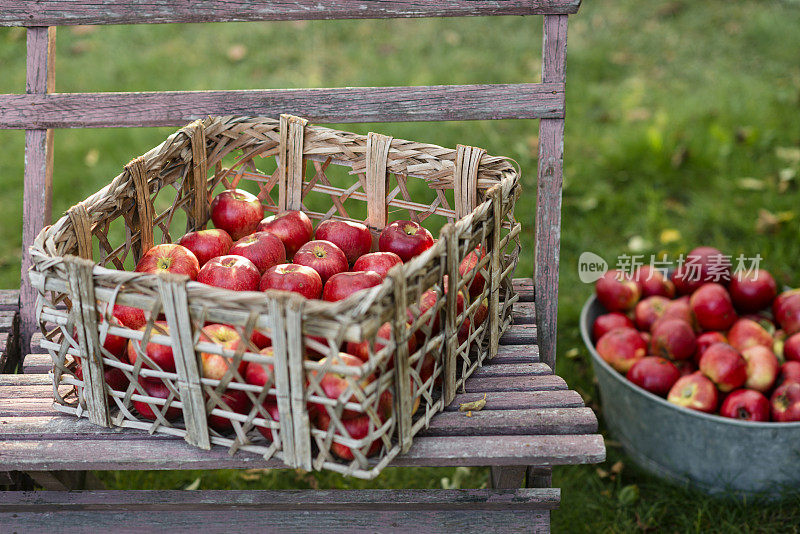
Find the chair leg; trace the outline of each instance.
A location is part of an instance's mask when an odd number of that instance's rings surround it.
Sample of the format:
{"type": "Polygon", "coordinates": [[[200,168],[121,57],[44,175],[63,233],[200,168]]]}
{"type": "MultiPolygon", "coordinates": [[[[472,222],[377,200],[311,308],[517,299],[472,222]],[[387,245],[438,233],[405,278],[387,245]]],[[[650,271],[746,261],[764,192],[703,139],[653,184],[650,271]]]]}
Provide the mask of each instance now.
{"type": "Polygon", "coordinates": [[[529,488],[550,488],[552,485],[552,469],[549,467],[540,467],[530,466],[527,468],[526,487],[529,488]]]}
{"type": "Polygon", "coordinates": [[[495,489],[517,489],[523,487],[525,482],[526,466],[491,466],[491,486],[495,489]]]}

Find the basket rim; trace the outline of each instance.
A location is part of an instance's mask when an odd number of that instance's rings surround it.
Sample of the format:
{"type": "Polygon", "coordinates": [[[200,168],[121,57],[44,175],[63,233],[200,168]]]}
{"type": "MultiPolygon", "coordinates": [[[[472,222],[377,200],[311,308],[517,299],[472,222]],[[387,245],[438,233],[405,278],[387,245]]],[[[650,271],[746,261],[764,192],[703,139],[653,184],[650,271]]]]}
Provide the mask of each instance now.
{"type": "MultiPolygon", "coordinates": [[[[448,232],[459,233],[471,225],[473,219],[489,210],[492,204],[491,195],[508,196],[520,182],[521,174],[518,164],[510,158],[485,154],[491,163],[506,162],[514,163],[501,170],[501,178],[485,189],[486,199],[465,216],[443,226],[433,246],[411,260],[400,265],[400,270],[404,278],[417,270],[419,265],[425,264],[433,257],[444,253],[442,237],[448,232]]],[[[334,314],[352,310],[367,299],[371,302],[394,289],[394,281],[390,275],[378,285],[355,293],[340,301],[331,302],[320,299],[307,299],[304,303],[304,311],[334,314]]],[[[62,232],[73,224],[66,213],[54,223],[43,228],[36,237],[29,249],[33,261],[28,276],[34,279],[36,271],[46,271],[58,264],[63,264],[65,257],[51,254],[44,245],[55,232],[62,232]]],[[[255,124],[267,123],[277,128],[279,121],[268,117],[230,116],[208,117],[180,128],[168,136],[163,142],[146,152],[141,158],[157,152],[164,147],[173,147],[179,136],[184,135],[183,144],[189,144],[191,140],[190,128],[201,122],[206,126],[222,123],[245,124],[249,121],[255,124]]],[[[131,273],[135,278],[155,287],[158,280],[158,274],[133,272],[105,267],[92,260],[94,264],[93,275],[101,280],[112,273],[116,276],[120,273],[131,273]]],[[[392,140],[398,144],[411,143],[418,146],[414,149],[402,151],[406,153],[415,151],[419,154],[424,154],[423,149],[429,151],[428,156],[438,159],[444,164],[451,160],[442,158],[443,151],[453,157],[457,150],[397,138],[392,140]]],[[[224,289],[194,281],[189,281],[186,289],[191,291],[202,290],[224,291],[222,295],[254,298],[257,294],[263,301],[266,293],[259,291],[247,292],[224,289]]],[[[109,197],[114,185],[119,186],[127,172],[123,171],[104,187],[79,203],[84,203],[109,197]]],[[[305,128],[318,132],[329,134],[343,134],[364,141],[368,136],[310,124],[305,128]]],[[[275,291],[287,299],[291,298],[292,292],[275,291]]],[[[425,177],[413,173],[408,176],[425,177]]],[[[345,162],[339,164],[354,167],[345,162]]],[[[397,152],[397,147],[389,150],[397,152]]],[[[124,294],[124,289],[118,292],[124,294]]]]}

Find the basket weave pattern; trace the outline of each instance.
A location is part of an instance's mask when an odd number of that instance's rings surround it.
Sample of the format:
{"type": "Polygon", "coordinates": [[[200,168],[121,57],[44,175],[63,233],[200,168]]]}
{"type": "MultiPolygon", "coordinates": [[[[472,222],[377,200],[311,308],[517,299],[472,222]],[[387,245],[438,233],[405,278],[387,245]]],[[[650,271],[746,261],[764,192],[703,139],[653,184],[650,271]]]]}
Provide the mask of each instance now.
{"type": "Polygon", "coordinates": [[[215,117],[188,125],[130,164],[106,187],[69,210],[65,216],[39,234],[31,250],[34,265],[30,277],[40,294],[37,314],[53,364],[55,408],[101,425],[127,427],[183,437],[189,443],[207,449],[214,445],[281,459],[288,467],[328,469],[363,478],[374,478],[441,411],[484,359],[496,353],[500,335],[510,323],[515,296],[510,283],[518,258],[520,225],[513,218],[513,206],[519,194],[519,174],[506,158],[488,156],[481,150],[460,145],[456,150],[373,134],[366,136],[309,125],[299,117],[282,116],[280,121],[265,118],[215,117]],[[265,211],[303,210],[313,219],[338,218],[366,223],[376,237],[397,210],[420,222],[432,217],[447,220],[434,247],[392,271],[383,283],[338,303],[310,300],[283,292],[233,292],[173,276],[127,272],[156,241],[173,242],[183,232],[205,227],[213,192],[249,184],[256,186],[265,211]],[[104,348],[108,336],[121,336],[140,348],[151,342],[173,347],[176,370],[163,370],[140,349],[134,366],[104,348]],[[256,331],[271,337],[273,354],[260,354],[252,343],[229,349],[203,339],[199,333],[208,322],[231,325],[245,341],[256,331]],[[145,310],[147,322],[143,330],[133,330],[110,321],[115,304],[145,310]],[[367,341],[369,357],[361,366],[345,366],[337,356],[344,344],[367,341]],[[263,365],[269,380],[264,387],[247,384],[242,373],[246,362],[263,365]],[[221,379],[202,374],[203,356],[223,356],[228,367],[221,379]],[[322,377],[336,373],[347,385],[335,399],[323,389],[322,377]],[[102,377],[114,367],[128,379],[125,389],[113,390],[102,377]],[[238,390],[246,395],[250,410],[234,410],[225,394],[238,390]],[[470,252],[480,258],[476,268],[461,274],[458,266],[470,252]],[[146,391],[139,378],[161,383],[166,399],[146,391]],[[436,198],[424,201],[415,198],[416,182],[424,182],[436,198]],[[429,289],[437,298],[426,311],[419,302],[429,289]],[[336,167],[347,169],[343,185],[331,175],[336,167]],[[383,323],[391,324],[390,338],[377,337],[383,323]],[[223,431],[209,427],[209,417],[225,422],[223,431]],[[275,165],[274,172],[259,172],[255,163],[275,165]],[[463,308],[446,295],[463,295],[463,308]],[[136,403],[154,412],[145,418],[136,403]]]}

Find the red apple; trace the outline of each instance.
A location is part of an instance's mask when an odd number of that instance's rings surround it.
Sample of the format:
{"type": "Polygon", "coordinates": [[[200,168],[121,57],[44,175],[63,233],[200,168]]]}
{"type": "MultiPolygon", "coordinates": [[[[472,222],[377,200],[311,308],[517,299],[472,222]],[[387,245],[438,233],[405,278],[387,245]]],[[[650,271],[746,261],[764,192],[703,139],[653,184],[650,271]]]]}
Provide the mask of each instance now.
{"type": "Polygon", "coordinates": [[[113,311],[113,316],[117,318],[122,325],[131,329],[138,330],[146,324],[147,320],[144,311],[138,308],[116,304],[115,305],[113,311]]]}
{"type": "MultiPolygon", "coordinates": [[[[351,387],[347,376],[333,371],[326,372],[318,384],[327,398],[338,401],[338,403],[345,404],[351,402],[356,402],[356,396],[351,387]],[[350,391],[349,397],[347,394],[348,388],[350,391]]],[[[339,353],[332,361],[332,365],[359,367],[365,364],[362,360],[352,355],[345,353],[339,353]]],[[[355,387],[363,389],[374,380],[374,375],[360,379],[349,377],[353,381],[355,387]]],[[[363,415],[362,413],[353,410],[345,409],[342,413],[342,418],[351,418],[363,415]]],[[[325,413],[326,409],[325,405],[317,403],[310,403],[311,408],[319,414],[325,413]]],[[[320,359],[319,363],[323,364],[330,360],[327,357],[320,359]]],[[[316,376],[318,371],[312,371],[312,375],[316,376]]]]}
{"type": "Polygon", "coordinates": [[[696,340],[697,348],[694,357],[694,362],[698,364],[704,352],[712,345],[716,343],[727,343],[727,337],[721,332],[712,331],[710,332],[706,332],[699,335],[696,340]]]}
{"type": "Polygon", "coordinates": [[[780,300],[774,307],[776,320],[788,336],[800,332],[800,293],[791,293],[780,300]]]}
{"type": "MultiPolygon", "coordinates": [[[[255,362],[248,362],[246,368],[244,375],[245,381],[249,384],[263,387],[268,384],[272,387],[275,387],[274,374],[274,366],[271,364],[263,364],[255,362]]],[[[270,356],[274,355],[273,349],[269,347],[260,351],[260,354],[270,356]]]]}
{"type": "MultiPolygon", "coordinates": [[[[279,411],[276,400],[268,400],[263,403],[263,408],[269,417],[266,417],[263,413],[259,413],[258,416],[267,420],[271,420],[275,422],[279,422],[279,411]]],[[[271,428],[262,427],[257,425],[257,429],[267,440],[272,441],[274,440],[273,432],[271,428]]]]}
{"type": "Polygon", "coordinates": [[[769,421],[770,413],[770,404],[767,398],[760,392],[750,389],[739,389],[730,393],[723,402],[719,413],[724,417],[749,421],[762,422],[769,421]]]}
{"type": "MultiPolygon", "coordinates": [[[[473,276],[474,271],[474,277],[469,287],[469,293],[471,298],[476,298],[483,291],[485,284],[485,280],[477,266],[480,261],[485,257],[485,253],[480,246],[475,250],[471,251],[462,261],[459,266],[459,274],[462,279],[467,279],[473,276]]],[[[488,265],[484,267],[488,269],[488,265]]]]}
{"type": "Polygon", "coordinates": [[[269,268],[275,265],[281,264],[286,262],[286,255],[283,243],[276,237],[268,232],[257,232],[242,238],[234,243],[229,252],[229,255],[237,255],[250,259],[262,275],[269,268]]]}
{"type": "Polygon", "coordinates": [[[665,359],[655,356],[647,356],[635,362],[626,375],[627,379],[646,390],[657,395],[664,397],[666,396],[676,381],[680,378],[681,374],[677,367],[671,362],[665,359]]]}
{"type": "Polygon", "coordinates": [[[403,263],[399,256],[391,252],[374,252],[362,256],[357,259],[353,265],[352,271],[372,271],[378,273],[383,279],[387,276],[390,269],[395,266],[403,263]]]}
{"type": "MultiPolygon", "coordinates": [[[[372,344],[372,353],[374,354],[382,350],[393,338],[393,331],[391,323],[386,322],[376,332],[374,341],[372,344]]],[[[369,352],[370,340],[366,340],[359,343],[353,342],[348,342],[346,346],[347,353],[357,357],[364,362],[368,362],[370,351],[369,352]]],[[[417,349],[417,341],[416,336],[411,335],[407,341],[409,355],[413,354],[417,349]]],[[[394,367],[394,353],[391,353],[386,367],[390,369],[394,367]]]]}
{"type": "Polygon", "coordinates": [[[693,330],[689,324],[679,319],[668,319],[658,323],[653,329],[651,345],[653,354],[666,358],[677,360],[683,360],[691,358],[694,354],[696,350],[696,339],[693,330]]]}
{"type": "MultiPolygon", "coordinates": [[[[104,366],[104,380],[112,391],[126,392],[129,382],[123,371],[118,368],[108,366],[104,366]]],[[[83,375],[82,368],[79,364],[75,371],[75,375],[79,380],[83,380],[83,375]]],[[[114,405],[110,394],[109,397],[109,405],[112,406],[114,405]]]]}
{"type": "Polygon", "coordinates": [[[800,294],[800,288],[796,288],[785,291],[781,293],[773,300],[772,307],[773,316],[777,322],[779,316],[783,314],[783,306],[789,298],[800,294]]]}
{"type": "Polygon", "coordinates": [[[777,285],[773,277],[768,271],[761,269],[759,270],[744,272],[736,272],[732,278],[728,287],[733,302],[737,310],[743,313],[751,313],[768,308],[777,294],[777,285]]]}
{"type": "Polygon", "coordinates": [[[209,285],[239,291],[257,291],[261,276],[258,268],[247,258],[235,255],[227,255],[210,259],[200,271],[197,277],[197,281],[209,285]]]}
{"type": "Polygon", "coordinates": [[[611,312],[609,313],[598,316],[593,325],[593,339],[595,342],[600,339],[603,335],[609,331],[619,327],[625,327],[634,328],[635,326],[632,320],[625,315],[619,312],[611,312]]]}
{"type": "Polygon", "coordinates": [[[619,372],[626,373],[636,361],[644,357],[647,352],[647,347],[644,341],[635,329],[627,328],[622,327],[612,330],[604,335],[597,343],[596,350],[604,360],[619,372]]]}
{"type": "Polygon", "coordinates": [[[633,274],[632,280],[637,283],[642,298],[654,296],[662,296],[670,299],[675,296],[675,285],[668,279],[666,279],[660,270],[651,268],[650,266],[641,266],[633,274]]]}
{"type": "Polygon", "coordinates": [[[279,214],[270,216],[262,220],[258,225],[257,230],[270,232],[277,237],[283,242],[286,252],[287,259],[291,259],[299,248],[312,239],[313,231],[312,222],[304,212],[300,211],[287,211],[279,214]]]}
{"type": "MultiPolygon", "coordinates": [[[[104,340],[101,333],[99,337],[103,344],[103,348],[117,358],[125,361],[124,355],[126,354],[128,342],[128,338],[123,337],[108,333],[104,340]]],[[[113,316],[110,319],[110,325],[118,327],[123,326],[119,319],[113,316]]],[[[104,316],[98,313],[99,319],[100,333],[102,331],[106,323],[104,316]]],[[[78,341],[78,333],[76,328],[73,328],[73,338],[78,341]]],[[[81,362],[79,357],[75,357],[77,361],[81,362]]]]}
{"type": "Polygon", "coordinates": [[[786,360],[800,362],[800,333],[796,333],[785,340],[783,344],[783,355],[786,360]]]}
{"type": "Polygon", "coordinates": [[[738,318],[729,295],[724,286],[716,283],[707,283],[696,290],[691,296],[690,305],[700,327],[705,330],[728,330],[738,318]]]}
{"type": "MultiPolygon", "coordinates": [[[[218,409],[239,414],[248,415],[252,404],[246,393],[241,390],[227,389],[220,397],[223,402],[213,408],[218,409]]],[[[233,424],[231,420],[223,416],[210,414],[208,417],[209,426],[218,432],[223,433],[233,429],[233,424]]]]}
{"type": "Polygon", "coordinates": [[[677,405],[707,413],[712,413],[716,410],[718,403],[718,393],[714,383],[700,372],[696,372],[689,375],[683,376],[677,380],[668,393],[667,400],[672,403],[677,405]]]}
{"type": "Polygon", "coordinates": [[[302,245],[295,254],[293,260],[295,264],[302,265],[312,268],[319,273],[322,283],[324,284],[335,274],[348,271],[348,262],[345,254],[338,246],[331,242],[320,240],[314,240],[302,245]]]}
{"type": "Polygon", "coordinates": [[[663,320],[674,319],[680,319],[692,326],[693,330],[697,331],[699,330],[696,319],[693,314],[689,303],[689,297],[681,297],[668,303],[662,315],[655,321],[651,327],[651,332],[657,323],[663,320]]]}
{"type": "Polygon", "coordinates": [[[670,362],[674,364],[679,371],[681,376],[687,376],[694,373],[698,371],[697,365],[691,360],[679,360],[681,361],[670,362]]]}
{"type": "Polygon", "coordinates": [[[258,198],[247,191],[236,189],[223,191],[214,198],[211,204],[211,218],[216,228],[226,231],[234,241],[239,239],[255,231],[263,217],[263,206],[258,198]]]}
{"type": "Polygon", "coordinates": [[[701,358],[699,366],[701,372],[712,380],[717,386],[721,392],[726,393],[743,386],[747,379],[747,363],[740,353],[728,344],[722,343],[716,343],[707,349],[701,358]]]}
{"type": "Polygon", "coordinates": [[[662,316],[670,302],[668,298],[661,296],[655,295],[643,299],[636,304],[634,314],[637,328],[644,331],[650,331],[654,323],[662,316]]]}
{"type": "Polygon", "coordinates": [[[171,244],[164,244],[154,246],[145,253],[140,260],[135,269],[136,272],[152,273],[167,272],[186,275],[191,279],[195,280],[198,274],[200,267],[197,259],[191,251],[181,245],[171,244]]]}
{"type": "MultiPolygon", "coordinates": [[[[371,424],[370,416],[364,415],[359,416],[342,420],[347,435],[343,437],[361,441],[369,435],[371,424]]],[[[339,458],[346,461],[354,461],[355,455],[350,447],[338,442],[335,439],[331,444],[330,449],[333,454],[339,458]]],[[[381,440],[376,438],[373,442],[363,446],[360,450],[367,457],[375,455],[379,452],[381,445],[381,440]]],[[[327,412],[319,412],[316,426],[321,430],[327,432],[331,425],[331,419],[327,412]]],[[[336,436],[343,436],[337,428],[333,433],[336,436]]]]}
{"type": "Polygon", "coordinates": [[[323,299],[332,302],[342,300],[359,291],[382,284],[382,278],[377,273],[369,271],[359,271],[357,272],[341,272],[330,277],[323,290],[323,299]]]}
{"type": "MultiPolygon", "coordinates": [[[[147,379],[141,376],[138,381],[146,392],[147,396],[159,399],[167,399],[170,395],[170,390],[159,378],[147,379]]],[[[133,400],[132,404],[142,418],[153,421],[157,419],[155,413],[149,404],[145,401],[133,400]]],[[[171,406],[164,412],[164,405],[154,404],[153,407],[161,413],[167,421],[172,421],[178,418],[181,414],[181,409],[171,406]]],[[[134,394],[141,394],[140,390],[135,390],[134,394]]],[[[174,402],[179,399],[173,397],[174,402]]]]}
{"type": "Polygon", "coordinates": [[[459,345],[463,344],[468,338],[472,331],[476,329],[484,322],[488,315],[488,300],[484,298],[484,301],[476,308],[472,318],[468,317],[464,318],[459,327],[457,338],[459,345]],[[474,328],[470,327],[474,321],[474,328]]]}
{"type": "Polygon", "coordinates": [[[741,352],[747,363],[746,371],[747,377],[745,384],[746,388],[758,391],[764,393],[771,389],[777,378],[779,371],[779,361],[771,349],[760,345],[755,345],[741,352]]]}
{"type": "MultiPolygon", "coordinates": [[[[239,333],[235,329],[230,326],[221,324],[211,324],[204,327],[201,332],[200,340],[215,343],[222,346],[222,348],[234,351],[236,350],[241,340],[239,333]]],[[[204,378],[219,380],[223,377],[232,363],[232,359],[218,354],[202,352],[200,356],[202,366],[201,371],[204,378]]],[[[239,365],[238,371],[240,374],[244,373],[247,363],[243,359],[239,365]]]]}
{"type": "Polygon", "coordinates": [[[788,382],[800,382],[800,362],[796,361],[788,361],[781,365],[778,379],[776,380],[776,384],[779,385],[788,382]]]}
{"type": "Polygon", "coordinates": [[[770,399],[773,420],[779,422],[795,422],[800,421],[800,383],[796,382],[787,382],[775,389],[770,399]]]}
{"type": "Polygon", "coordinates": [[[372,235],[368,227],[361,223],[343,220],[328,219],[318,224],[315,234],[315,239],[334,243],[339,248],[343,251],[347,259],[349,265],[353,265],[356,260],[361,256],[369,253],[372,247],[372,235]]]}
{"type": "Polygon", "coordinates": [[[697,247],[687,255],[685,263],[677,268],[672,274],[671,279],[678,293],[685,295],[691,294],[704,284],[712,282],[727,284],[730,280],[730,273],[731,265],[730,258],[726,256],[720,251],[712,247],[697,247]]]}
{"type": "Polygon", "coordinates": [[[772,335],[768,332],[758,323],[750,319],[742,318],[734,323],[727,335],[728,343],[740,352],[755,346],[760,346],[772,348],[774,341],[772,335]]]}
{"type": "MultiPolygon", "coordinates": [[[[176,371],[173,353],[171,345],[163,345],[150,341],[145,348],[145,352],[148,358],[162,370],[162,371],[172,373],[176,371]]],[[[134,366],[141,350],[141,342],[137,340],[131,339],[127,349],[128,361],[134,366]]],[[[169,336],[169,327],[166,322],[158,321],[153,326],[150,336],[159,335],[169,336]]],[[[143,362],[141,368],[148,369],[152,368],[143,362]]],[[[142,327],[138,330],[144,331],[146,327],[142,327]]]]}
{"type": "Polygon", "coordinates": [[[250,340],[253,345],[260,350],[269,347],[271,347],[272,343],[271,338],[255,328],[252,332],[250,340]]]}
{"type": "Polygon", "coordinates": [[[614,270],[610,270],[603,275],[596,283],[595,289],[597,297],[601,304],[609,311],[626,311],[632,309],[638,301],[640,296],[638,287],[636,283],[629,279],[624,274],[614,270]]]}
{"type": "Polygon", "coordinates": [[[434,245],[434,241],[430,232],[418,223],[412,221],[400,220],[392,223],[385,227],[380,235],[378,245],[381,252],[393,252],[399,256],[403,262],[407,262],[412,258],[420,254],[434,245]]]}
{"type": "Polygon", "coordinates": [[[317,299],[321,298],[323,285],[321,278],[317,271],[310,267],[298,264],[280,264],[267,269],[261,279],[259,287],[260,291],[265,291],[269,289],[287,291],[298,293],[308,299],[317,299]]]}
{"type": "Polygon", "coordinates": [[[226,255],[233,245],[233,240],[227,232],[221,229],[208,229],[186,233],[177,243],[183,246],[190,250],[196,257],[201,268],[209,259],[219,256],[226,255]]]}

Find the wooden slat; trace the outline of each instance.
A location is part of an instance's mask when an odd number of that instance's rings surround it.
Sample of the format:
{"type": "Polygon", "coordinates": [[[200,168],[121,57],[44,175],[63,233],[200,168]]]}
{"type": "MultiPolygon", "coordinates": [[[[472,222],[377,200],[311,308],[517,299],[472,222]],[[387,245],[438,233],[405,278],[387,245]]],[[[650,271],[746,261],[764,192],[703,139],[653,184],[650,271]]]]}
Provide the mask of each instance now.
{"type": "Polygon", "coordinates": [[[491,362],[475,370],[472,377],[505,377],[535,375],[549,375],[553,373],[548,366],[544,364],[531,362],[521,363],[497,363],[490,361],[491,362]]]}
{"type": "Polygon", "coordinates": [[[507,329],[507,330],[500,339],[500,345],[532,345],[537,343],[537,324],[522,324],[520,325],[513,325],[507,329]]]}
{"type": "Polygon", "coordinates": [[[444,85],[440,86],[249,90],[221,91],[188,91],[121,93],[59,93],[43,95],[13,94],[0,94],[0,129],[41,128],[83,128],[106,127],[177,126],[212,115],[236,115],[277,117],[286,110],[317,123],[329,123],[468,120],[561,117],[564,113],[563,84],[531,84],[444,85]]]}
{"type": "Polygon", "coordinates": [[[359,19],[404,18],[455,16],[524,15],[555,13],[577,13],[581,0],[453,0],[443,1],[421,0],[331,0],[324,2],[313,0],[281,0],[193,1],[186,0],[112,1],[86,2],[82,0],[39,0],[35,2],[16,0],[0,0],[0,26],[55,26],[85,24],[177,23],[276,20],[359,19]]]}
{"type": "MultiPolygon", "coordinates": [[[[226,448],[216,447],[209,451],[198,450],[178,438],[159,440],[147,435],[145,439],[103,439],[86,437],[79,440],[69,439],[0,439],[4,470],[105,470],[286,468],[278,459],[266,461],[255,455],[241,454],[231,457],[226,448]]],[[[602,462],[605,458],[605,449],[602,435],[585,435],[418,437],[407,454],[398,456],[392,463],[397,466],[458,466],[511,465],[565,465],[602,462]]]]}
{"type": "Polygon", "coordinates": [[[549,533],[549,511],[518,512],[513,510],[491,511],[477,511],[464,508],[457,510],[378,511],[374,510],[327,510],[315,511],[271,509],[240,509],[233,505],[230,509],[186,511],[159,510],[142,513],[138,510],[125,512],[63,511],[57,514],[41,513],[0,513],[0,528],[8,532],[52,532],[66,524],[75,532],[178,532],[201,531],[205,533],[229,532],[234,524],[236,531],[313,533],[322,532],[373,532],[388,528],[395,532],[458,533],[484,533],[501,524],[505,532],[549,533]]]}
{"type": "Polygon", "coordinates": [[[468,380],[465,385],[466,392],[477,392],[481,393],[491,391],[549,391],[561,389],[567,389],[566,382],[560,377],[553,375],[546,375],[544,376],[500,377],[475,377],[468,380]]]}
{"type": "MultiPolygon", "coordinates": [[[[538,340],[541,351],[541,360],[555,369],[556,357],[556,341],[561,220],[564,137],[564,119],[544,119],[540,121],[537,193],[535,269],[536,293],[536,314],[540,331],[538,340]]],[[[565,81],[568,16],[552,15],[544,18],[542,81],[561,83],[565,81]]]]}
{"type": "MultiPolygon", "coordinates": [[[[22,247],[20,302],[21,310],[21,344],[23,353],[27,353],[31,334],[36,330],[35,308],[36,292],[33,288],[28,277],[28,271],[32,264],[28,250],[36,236],[51,219],[52,174],[53,166],[53,132],[43,129],[28,129],[25,133],[25,156],[23,202],[22,247]]],[[[55,91],[55,27],[30,27],[27,33],[26,91],[30,97],[55,91]]],[[[0,103],[0,111],[4,107],[0,103]]]]}
{"type": "Polygon", "coordinates": [[[506,489],[519,488],[524,485],[527,467],[523,466],[508,466],[504,467],[494,466],[490,470],[490,483],[492,488],[497,489],[506,489]]]}
{"type": "Polygon", "coordinates": [[[560,501],[560,490],[555,488],[544,489],[492,490],[469,489],[447,490],[402,489],[398,490],[221,490],[188,491],[176,490],[150,491],[93,491],[37,493],[9,492],[0,493],[0,513],[23,512],[60,512],[84,510],[111,511],[138,511],[146,513],[151,511],[168,510],[180,511],[225,509],[232,506],[242,509],[296,509],[312,511],[336,509],[363,510],[409,510],[432,509],[449,510],[467,508],[486,511],[509,510],[550,510],[558,508],[560,501]]]}
{"type": "Polygon", "coordinates": [[[534,302],[534,281],[530,278],[517,278],[512,281],[514,290],[519,295],[519,302],[534,302]]]}
{"type": "Polygon", "coordinates": [[[538,345],[501,345],[496,356],[490,362],[493,364],[526,363],[539,362],[538,345]]]}
{"type": "Polygon", "coordinates": [[[0,290],[0,310],[12,310],[19,311],[19,290],[13,289],[8,290],[0,290]]]}
{"type": "MultiPolygon", "coordinates": [[[[577,392],[570,390],[557,390],[553,391],[494,392],[457,394],[452,404],[446,407],[446,411],[458,411],[460,404],[485,399],[486,404],[483,410],[497,410],[539,408],[574,407],[584,407],[583,400],[577,392]]],[[[2,413],[2,399],[0,399],[0,413],[2,413]]]]}
{"type": "Polygon", "coordinates": [[[519,301],[514,304],[512,311],[513,324],[531,324],[535,323],[535,302],[519,302],[519,301]]]}
{"type": "Polygon", "coordinates": [[[444,412],[433,418],[428,427],[420,435],[429,436],[486,436],[509,435],[530,435],[589,434],[597,430],[597,419],[590,408],[552,408],[548,409],[525,409],[490,411],[474,411],[470,417],[466,412],[444,412]]]}

